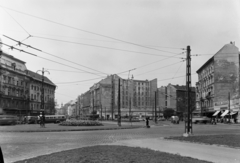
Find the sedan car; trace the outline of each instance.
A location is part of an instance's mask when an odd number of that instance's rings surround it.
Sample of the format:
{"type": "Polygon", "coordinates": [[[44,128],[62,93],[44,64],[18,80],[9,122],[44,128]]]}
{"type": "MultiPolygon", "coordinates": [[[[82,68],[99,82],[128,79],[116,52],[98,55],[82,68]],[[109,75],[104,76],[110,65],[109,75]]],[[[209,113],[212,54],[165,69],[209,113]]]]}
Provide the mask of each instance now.
{"type": "Polygon", "coordinates": [[[16,125],[17,123],[18,117],[13,115],[0,115],[0,125],[16,125]]]}
{"type": "Polygon", "coordinates": [[[211,123],[211,119],[205,116],[199,117],[201,116],[197,117],[193,117],[192,119],[192,123],[197,124],[198,123],[202,123],[206,124],[207,123],[211,123]]]}

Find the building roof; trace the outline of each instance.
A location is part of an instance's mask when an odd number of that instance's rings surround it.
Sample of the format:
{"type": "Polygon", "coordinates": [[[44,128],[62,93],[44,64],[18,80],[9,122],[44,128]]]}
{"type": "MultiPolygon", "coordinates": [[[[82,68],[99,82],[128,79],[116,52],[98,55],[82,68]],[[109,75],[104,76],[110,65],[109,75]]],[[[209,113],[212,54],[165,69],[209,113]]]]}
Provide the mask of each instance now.
{"type": "MultiPolygon", "coordinates": [[[[174,87],[178,90],[186,91],[186,86],[185,85],[179,86],[181,85],[171,85],[174,87]]],[[[195,93],[195,87],[191,87],[191,91],[194,91],[195,93]]]]}
{"type": "MultiPolygon", "coordinates": [[[[221,53],[225,54],[225,52],[223,52],[224,50],[227,51],[226,54],[230,52],[231,54],[232,52],[232,50],[238,48],[234,45],[236,44],[231,42],[230,44],[226,44],[215,54],[206,62],[195,72],[199,73],[202,69],[204,69],[205,66],[214,61],[214,58],[216,54],[221,53]]],[[[239,51],[238,53],[240,54],[239,51]]]]}
{"type": "Polygon", "coordinates": [[[25,64],[26,62],[23,61],[14,57],[15,56],[10,55],[5,52],[2,52],[2,55],[12,59],[21,63],[25,64]]]}
{"type": "Polygon", "coordinates": [[[212,57],[199,68],[196,72],[199,73],[203,68],[204,70],[205,66],[214,61],[214,56],[212,57]]]}
{"type": "MultiPolygon", "coordinates": [[[[42,75],[39,74],[29,70],[26,71],[28,71],[28,75],[36,80],[41,81],[42,81],[42,75]]],[[[51,85],[56,86],[53,82],[46,77],[44,75],[44,82],[51,85]]]]}

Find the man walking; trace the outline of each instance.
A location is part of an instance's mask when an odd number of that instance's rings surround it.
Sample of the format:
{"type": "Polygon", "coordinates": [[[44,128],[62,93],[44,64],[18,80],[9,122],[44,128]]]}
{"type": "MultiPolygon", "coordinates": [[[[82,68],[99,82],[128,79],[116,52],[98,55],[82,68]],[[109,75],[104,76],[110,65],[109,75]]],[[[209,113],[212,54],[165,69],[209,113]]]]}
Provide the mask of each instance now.
{"type": "Polygon", "coordinates": [[[42,126],[43,128],[43,116],[41,111],[40,114],[38,117],[39,123],[41,128],[42,126]]]}

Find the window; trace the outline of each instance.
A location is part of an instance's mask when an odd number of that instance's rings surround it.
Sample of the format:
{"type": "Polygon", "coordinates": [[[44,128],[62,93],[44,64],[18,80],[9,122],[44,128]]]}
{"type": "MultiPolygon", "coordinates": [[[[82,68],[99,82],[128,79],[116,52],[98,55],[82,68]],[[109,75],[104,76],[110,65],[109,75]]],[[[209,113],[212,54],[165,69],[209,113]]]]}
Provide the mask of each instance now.
{"type": "Polygon", "coordinates": [[[11,84],[11,77],[8,77],[8,83],[11,84]]]}
{"type": "Polygon", "coordinates": [[[6,95],[10,95],[11,89],[12,88],[8,88],[8,94],[6,95]]]}
{"type": "Polygon", "coordinates": [[[3,76],[3,83],[6,83],[7,81],[7,77],[5,76],[3,76]]]}

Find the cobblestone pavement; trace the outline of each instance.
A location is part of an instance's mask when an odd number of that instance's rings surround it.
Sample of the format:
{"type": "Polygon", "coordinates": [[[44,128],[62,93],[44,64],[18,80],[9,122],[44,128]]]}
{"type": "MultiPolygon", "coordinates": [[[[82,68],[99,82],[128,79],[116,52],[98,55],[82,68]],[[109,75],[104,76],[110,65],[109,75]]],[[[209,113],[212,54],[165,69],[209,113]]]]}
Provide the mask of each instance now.
{"type": "MultiPolygon", "coordinates": [[[[116,130],[87,131],[60,132],[32,132],[28,133],[18,132],[0,132],[0,141],[1,147],[3,151],[5,162],[9,163],[25,159],[56,152],[71,149],[94,145],[109,144],[119,141],[124,140],[138,139],[147,138],[156,138],[170,136],[178,136],[183,134],[184,130],[184,124],[179,125],[161,126],[154,126],[149,129],[145,128],[136,129],[116,130]]],[[[240,134],[240,126],[234,125],[194,125],[194,134],[198,135],[203,134],[240,134]]]]}

